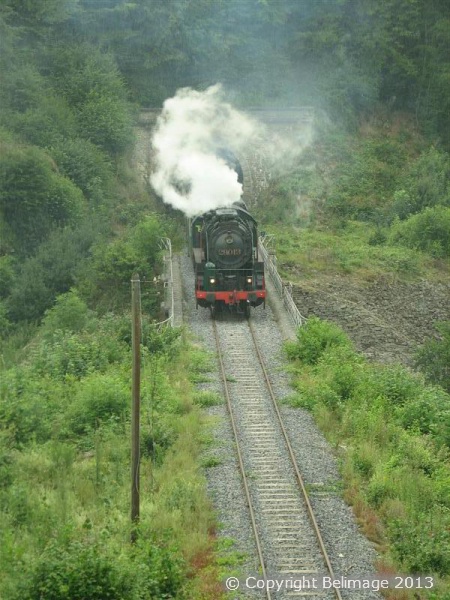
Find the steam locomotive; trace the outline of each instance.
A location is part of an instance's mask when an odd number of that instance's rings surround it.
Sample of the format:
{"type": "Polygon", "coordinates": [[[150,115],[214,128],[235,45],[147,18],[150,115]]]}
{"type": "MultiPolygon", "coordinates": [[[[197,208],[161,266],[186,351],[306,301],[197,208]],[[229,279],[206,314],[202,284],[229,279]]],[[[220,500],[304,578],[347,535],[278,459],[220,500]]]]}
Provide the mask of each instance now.
{"type": "Polygon", "coordinates": [[[250,313],[250,308],[265,304],[266,293],[264,275],[264,264],[260,259],[258,251],[257,223],[248,211],[244,202],[238,201],[227,207],[211,210],[194,218],[190,225],[190,234],[195,275],[195,293],[197,306],[209,307],[213,318],[217,312],[226,309],[234,310],[248,317],[250,313]]]}

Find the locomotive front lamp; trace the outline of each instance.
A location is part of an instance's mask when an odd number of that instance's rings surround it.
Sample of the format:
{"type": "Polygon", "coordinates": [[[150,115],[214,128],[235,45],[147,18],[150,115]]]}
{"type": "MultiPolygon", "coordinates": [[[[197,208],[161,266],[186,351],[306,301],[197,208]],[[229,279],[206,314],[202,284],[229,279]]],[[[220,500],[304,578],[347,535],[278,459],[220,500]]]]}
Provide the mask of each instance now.
{"type": "Polygon", "coordinates": [[[251,284],[252,282],[252,278],[250,277],[247,278],[247,283],[251,284]]]}
{"type": "Polygon", "coordinates": [[[210,278],[210,284],[214,284],[215,282],[215,278],[210,278]]]}

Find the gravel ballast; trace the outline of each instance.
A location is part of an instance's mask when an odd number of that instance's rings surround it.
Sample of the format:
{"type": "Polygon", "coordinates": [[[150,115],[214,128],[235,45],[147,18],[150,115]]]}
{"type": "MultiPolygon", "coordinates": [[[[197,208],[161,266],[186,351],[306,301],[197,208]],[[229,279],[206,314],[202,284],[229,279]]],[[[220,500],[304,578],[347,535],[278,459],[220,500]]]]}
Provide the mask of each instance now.
{"type": "MultiPolygon", "coordinates": [[[[377,578],[374,564],[376,553],[369,541],[359,532],[351,509],[343,500],[340,493],[342,485],[335,457],[328,443],[318,429],[311,415],[303,409],[294,409],[281,405],[281,412],[305,483],[311,488],[311,500],[336,576],[357,579],[377,578]]],[[[215,465],[205,469],[209,494],[214,505],[219,525],[218,537],[234,540],[229,551],[243,556],[238,569],[241,578],[258,573],[258,563],[248,509],[237,461],[231,427],[225,401],[223,405],[215,406],[204,410],[211,419],[213,444],[205,450],[205,461],[215,465]]],[[[252,310],[251,318],[276,397],[280,399],[292,393],[289,383],[289,376],[285,373],[286,361],[282,352],[283,338],[292,337],[285,332],[289,325],[289,317],[283,314],[279,305],[276,309],[276,319],[269,305],[264,311],[262,307],[252,310]],[[277,325],[283,320],[283,336],[277,325]]],[[[180,261],[184,290],[184,320],[202,347],[215,356],[216,351],[209,311],[195,308],[193,268],[189,257],[183,256],[180,261]]],[[[344,590],[340,591],[344,598],[361,599],[378,599],[382,596],[374,590],[344,590]]],[[[223,394],[218,365],[217,371],[210,374],[211,381],[201,384],[201,389],[223,394]]],[[[240,589],[239,593],[229,592],[230,598],[265,597],[260,592],[240,589]]],[[[236,569],[236,564],[232,569],[234,576],[236,569]]]]}

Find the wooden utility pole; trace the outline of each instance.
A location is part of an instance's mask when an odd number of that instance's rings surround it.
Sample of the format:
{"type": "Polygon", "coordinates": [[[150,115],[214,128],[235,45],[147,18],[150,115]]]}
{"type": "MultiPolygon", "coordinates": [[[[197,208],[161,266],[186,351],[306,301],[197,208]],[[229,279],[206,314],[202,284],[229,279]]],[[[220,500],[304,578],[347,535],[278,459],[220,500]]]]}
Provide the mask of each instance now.
{"type": "Polygon", "coordinates": [[[131,540],[133,544],[137,538],[137,528],[139,520],[140,506],[139,498],[140,488],[140,381],[140,348],[141,338],[140,281],[139,276],[136,272],[131,280],[132,290],[132,395],[131,434],[131,540]]]}

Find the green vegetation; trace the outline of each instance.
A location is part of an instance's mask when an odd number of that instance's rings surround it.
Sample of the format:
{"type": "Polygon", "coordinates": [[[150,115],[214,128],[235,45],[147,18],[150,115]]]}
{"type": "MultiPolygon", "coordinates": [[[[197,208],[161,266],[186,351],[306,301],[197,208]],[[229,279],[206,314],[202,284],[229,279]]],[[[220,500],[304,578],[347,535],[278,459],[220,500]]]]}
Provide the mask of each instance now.
{"type": "Polygon", "coordinates": [[[212,525],[212,515],[205,495],[198,457],[202,442],[202,421],[187,373],[198,370],[178,332],[164,330],[158,333],[148,324],[143,347],[141,495],[142,508],[139,542],[134,549],[128,542],[130,532],[129,511],[129,367],[130,361],[129,318],[108,314],[98,318],[73,291],[59,297],[54,307],[46,313],[40,334],[29,345],[22,363],[4,370],[1,377],[0,418],[2,425],[0,440],[1,593],[4,598],[61,598],[61,589],[69,598],[118,598],[191,597],[187,580],[198,555],[210,550],[209,532],[212,525]],[[21,570],[20,580],[16,576],[18,564],[21,570]]]}
{"type": "Polygon", "coordinates": [[[399,366],[385,366],[369,363],[353,349],[350,341],[336,325],[312,317],[306,325],[298,330],[297,340],[287,345],[288,354],[294,362],[296,395],[287,399],[291,404],[312,410],[329,439],[337,446],[346,483],[346,494],[368,535],[385,553],[385,561],[394,561],[400,571],[416,573],[434,573],[439,586],[430,597],[444,597],[450,591],[450,543],[449,528],[450,470],[448,462],[450,447],[450,396],[441,388],[425,383],[424,379],[399,366]]]}
{"type": "Polygon", "coordinates": [[[325,274],[352,274],[366,280],[371,280],[380,275],[387,274],[408,280],[428,274],[432,277],[438,276],[439,270],[432,257],[418,250],[396,245],[374,243],[381,234],[378,228],[369,224],[349,221],[342,227],[334,231],[324,226],[306,229],[298,228],[293,229],[282,225],[272,225],[266,228],[275,234],[276,246],[280,272],[287,279],[294,282],[325,274]]]}
{"type": "Polygon", "coordinates": [[[428,381],[442,386],[446,391],[450,393],[450,322],[441,322],[436,324],[436,329],[442,337],[439,339],[432,339],[426,342],[418,351],[416,355],[416,366],[423,371],[428,381]]]}
{"type": "MultiPolygon", "coordinates": [[[[0,596],[7,598],[220,598],[209,533],[212,522],[199,469],[198,447],[206,442],[199,409],[219,402],[216,394],[192,391],[191,384],[208,379],[210,358],[196,348],[188,348],[172,330],[156,331],[161,294],[159,237],[181,238],[176,219],[157,212],[158,199],[138,181],[132,161],[134,117],[139,106],[159,106],[182,85],[202,89],[221,81],[231,101],[242,106],[314,106],[323,117],[314,142],[287,174],[275,177],[259,203],[260,219],[276,236],[282,273],[291,280],[333,273],[373,280],[383,273],[406,279],[447,277],[450,230],[450,111],[449,14],[446,0],[403,0],[329,0],[318,2],[291,0],[173,0],[169,2],[110,0],[7,0],[0,5],[0,333],[1,350],[0,449],[0,596]],[[144,279],[142,305],[144,316],[144,427],[142,457],[144,506],[140,540],[134,549],[129,547],[128,496],[129,279],[135,270],[144,279]]],[[[448,444],[448,396],[404,372],[366,365],[339,330],[311,321],[300,346],[291,348],[292,356],[304,362],[298,398],[321,418],[330,414],[351,441],[346,466],[350,480],[361,486],[361,504],[379,512],[394,556],[405,569],[428,568],[444,576],[448,567],[448,474],[444,465],[448,444]],[[363,399],[367,423],[358,422],[358,393],[363,399]]],[[[440,324],[438,338],[422,346],[416,361],[427,379],[448,389],[448,325],[440,324]]],[[[229,572],[242,559],[233,551],[221,559],[229,572]]]]}
{"type": "Polygon", "coordinates": [[[274,234],[282,274],[292,281],[322,273],[352,274],[365,280],[388,274],[409,280],[426,276],[433,278],[445,276],[450,248],[449,244],[450,158],[446,152],[430,145],[405,116],[397,115],[389,116],[381,113],[362,124],[358,132],[351,135],[334,127],[318,133],[316,140],[300,157],[290,173],[273,179],[257,210],[259,218],[268,232],[274,234]]]}

